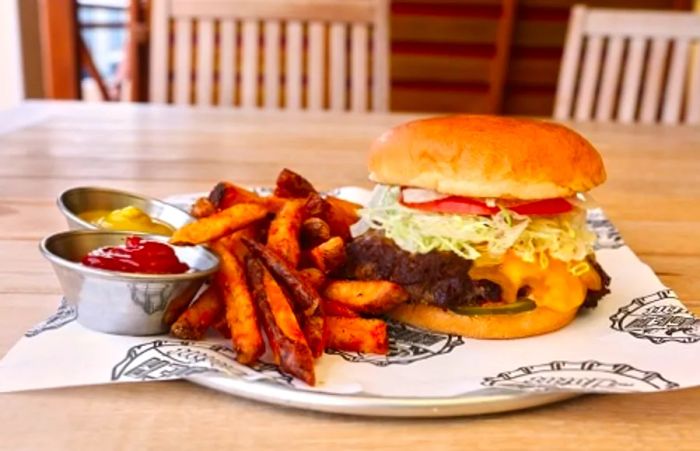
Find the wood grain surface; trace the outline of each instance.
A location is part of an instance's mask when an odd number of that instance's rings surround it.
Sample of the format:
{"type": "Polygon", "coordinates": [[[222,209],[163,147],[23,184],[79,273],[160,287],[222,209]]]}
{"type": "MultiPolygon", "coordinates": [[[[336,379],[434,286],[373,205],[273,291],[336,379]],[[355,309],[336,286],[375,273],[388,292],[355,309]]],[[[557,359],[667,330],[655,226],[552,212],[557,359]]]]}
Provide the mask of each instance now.
{"type": "MultiPolygon", "coordinates": [[[[48,263],[41,258],[36,246],[42,236],[66,228],[54,204],[59,191],[75,185],[113,186],[156,196],[207,190],[222,178],[246,184],[271,184],[280,168],[287,166],[301,172],[323,189],[341,185],[370,186],[364,164],[367,145],[387,127],[412,118],[404,115],[336,115],[233,112],[149,106],[30,103],[0,114],[0,356],[4,355],[28,328],[56,310],[60,289],[48,263]]],[[[470,450],[583,449],[698,449],[700,438],[700,388],[663,394],[590,396],[523,412],[480,417],[432,420],[368,419],[312,413],[241,400],[180,381],[88,387],[0,395],[0,449],[237,449],[350,449],[383,450],[428,449],[470,450]]],[[[620,229],[627,243],[696,314],[700,312],[700,128],[681,127],[588,125],[576,125],[602,152],[610,180],[593,194],[620,229]]]]}

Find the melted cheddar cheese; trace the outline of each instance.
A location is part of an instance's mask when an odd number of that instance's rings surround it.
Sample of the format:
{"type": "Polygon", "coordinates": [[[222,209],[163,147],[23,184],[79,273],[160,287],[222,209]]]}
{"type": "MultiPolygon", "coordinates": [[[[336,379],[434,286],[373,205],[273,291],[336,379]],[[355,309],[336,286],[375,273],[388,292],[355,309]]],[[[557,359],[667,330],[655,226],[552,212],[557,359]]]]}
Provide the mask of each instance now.
{"type": "Polygon", "coordinates": [[[570,270],[571,266],[559,260],[548,258],[545,268],[539,262],[531,263],[523,261],[510,250],[498,264],[487,266],[473,266],[470,272],[470,277],[475,280],[482,279],[490,280],[500,285],[502,289],[502,300],[508,303],[515,302],[517,298],[517,293],[519,289],[526,286],[530,288],[530,296],[538,306],[546,307],[559,312],[567,312],[577,308],[584,302],[587,290],[598,290],[602,288],[602,284],[599,274],[587,264],[587,269],[579,275],[574,275],[570,270]]]}

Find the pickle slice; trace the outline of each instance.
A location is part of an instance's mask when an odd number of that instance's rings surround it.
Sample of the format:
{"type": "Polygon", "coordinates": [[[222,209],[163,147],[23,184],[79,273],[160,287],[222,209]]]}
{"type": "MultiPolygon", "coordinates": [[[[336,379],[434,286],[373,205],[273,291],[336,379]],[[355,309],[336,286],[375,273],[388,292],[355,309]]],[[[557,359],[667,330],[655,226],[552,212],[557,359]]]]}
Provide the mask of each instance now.
{"type": "Polygon", "coordinates": [[[536,309],[536,303],[530,299],[524,298],[512,303],[495,306],[494,305],[486,306],[460,306],[452,308],[453,312],[463,315],[487,315],[510,314],[520,313],[536,309]]]}

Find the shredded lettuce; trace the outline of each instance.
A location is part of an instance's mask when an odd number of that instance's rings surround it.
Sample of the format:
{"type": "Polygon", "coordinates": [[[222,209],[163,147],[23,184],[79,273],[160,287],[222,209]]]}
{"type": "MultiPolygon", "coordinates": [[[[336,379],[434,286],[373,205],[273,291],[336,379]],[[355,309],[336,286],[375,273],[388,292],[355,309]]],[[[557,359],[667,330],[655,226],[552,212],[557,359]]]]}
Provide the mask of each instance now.
{"type": "Polygon", "coordinates": [[[582,261],[591,251],[596,236],[586,226],[585,210],[577,208],[566,214],[547,216],[524,216],[503,208],[496,214],[491,216],[430,213],[408,208],[399,203],[400,190],[398,186],[377,185],[368,206],[360,210],[361,221],[353,227],[352,233],[356,236],[370,229],[380,230],[400,247],[408,252],[425,253],[435,250],[450,251],[466,259],[487,261],[492,260],[497,261],[510,249],[526,262],[539,262],[542,266],[547,266],[548,256],[566,262],[582,261]]]}

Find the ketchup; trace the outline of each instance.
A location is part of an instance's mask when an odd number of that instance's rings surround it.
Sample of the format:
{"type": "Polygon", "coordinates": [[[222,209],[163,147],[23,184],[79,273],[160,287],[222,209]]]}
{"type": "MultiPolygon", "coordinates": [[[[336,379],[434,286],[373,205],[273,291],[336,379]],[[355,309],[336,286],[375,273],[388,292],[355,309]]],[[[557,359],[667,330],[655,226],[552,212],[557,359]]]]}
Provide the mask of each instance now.
{"type": "Polygon", "coordinates": [[[92,251],[83,258],[81,263],[87,266],[107,270],[133,273],[156,274],[176,274],[183,273],[189,270],[189,266],[179,260],[172,247],[166,244],[154,241],[148,241],[136,236],[132,236],[127,238],[124,246],[104,247],[92,251]]]}

